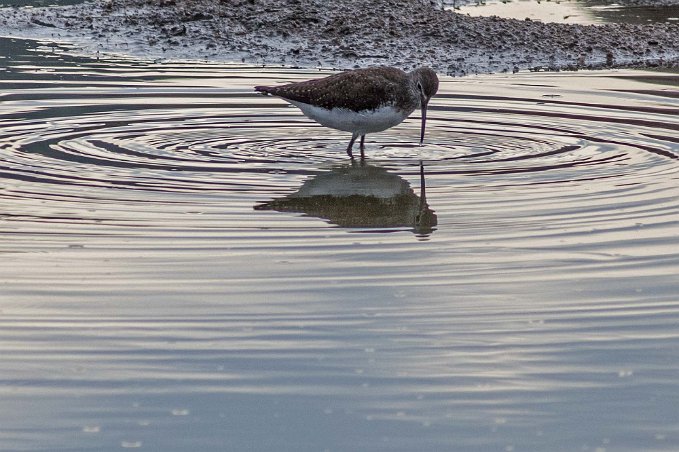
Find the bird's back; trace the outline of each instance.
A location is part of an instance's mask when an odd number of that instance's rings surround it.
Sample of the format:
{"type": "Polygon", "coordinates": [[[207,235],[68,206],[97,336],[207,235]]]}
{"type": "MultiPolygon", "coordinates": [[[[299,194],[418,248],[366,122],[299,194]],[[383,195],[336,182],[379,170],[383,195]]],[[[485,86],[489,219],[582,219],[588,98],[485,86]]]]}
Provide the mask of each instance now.
{"type": "Polygon", "coordinates": [[[409,75],[400,69],[387,67],[376,67],[349,71],[336,74],[328,77],[278,86],[256,86],[254,90],[274,95],[293,102],[306,104],[330,110],[337,108],[345,109],[357,112],[375,110],[385,106],[395,106],[405,111],[413,111],[417,106],[417,97],[411,93],[409,75]]]}

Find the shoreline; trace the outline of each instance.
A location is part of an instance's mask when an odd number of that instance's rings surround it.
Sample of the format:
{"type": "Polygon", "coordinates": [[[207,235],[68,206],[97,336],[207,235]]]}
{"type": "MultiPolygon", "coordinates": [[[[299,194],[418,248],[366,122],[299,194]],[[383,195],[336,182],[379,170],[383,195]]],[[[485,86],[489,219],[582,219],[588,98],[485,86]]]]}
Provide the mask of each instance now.
{"type": "Polygon", "coordinates": [[[188,60],[345,69],[386,64],[406,69],[427,65],[444,74],[455,76],[488,73],[503,73],[530,70],[567,70],[636,67],[679,67],[679,24],[628,25],[624,24],[592,25],[559,24],[492,17],[471,17],[440,9],[427,0],[378,0],[372,3],[369,12],[359,0],[340,0],[330,7],[322,0],[151,0],[95,0],[87,3],[62,7],[28,8],[9,7],[0,9],[0,33],[4,36],[72,43],[88,55],[119,54],[146,59],[188,60]]]}

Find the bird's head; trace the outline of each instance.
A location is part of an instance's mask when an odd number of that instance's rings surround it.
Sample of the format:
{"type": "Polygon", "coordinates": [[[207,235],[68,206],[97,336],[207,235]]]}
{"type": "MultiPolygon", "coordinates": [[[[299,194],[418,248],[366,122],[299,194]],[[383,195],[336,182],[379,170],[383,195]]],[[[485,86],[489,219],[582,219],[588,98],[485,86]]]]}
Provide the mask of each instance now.
{"type": "Polygon", "coordinates": [[[438,91],[439,81],[435,71],[427,67],[422,67],[411,72],[410,75],[414,83],[419,95],[420,105],[422,117],[421,130],[421,137],[420,144],[423,144],[426,122],[426,117],[427,107],[430,100],[438,91]]]}

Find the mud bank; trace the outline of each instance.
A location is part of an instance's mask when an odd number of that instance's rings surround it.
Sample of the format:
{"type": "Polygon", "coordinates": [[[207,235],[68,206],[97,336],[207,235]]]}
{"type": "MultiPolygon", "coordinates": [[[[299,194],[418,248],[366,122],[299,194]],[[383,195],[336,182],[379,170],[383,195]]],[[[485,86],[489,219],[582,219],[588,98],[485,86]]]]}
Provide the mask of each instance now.
{"type": "Polygon", "coordinates": [[[443,73],[455,75],[526,70],[553,70],[632,66],[679,66],[679,24],[634,25],[618,24],[594,26],[543,23],[535,21],[464,16],[441,8],[440,2],[424,0],[375,0],[368,6],[361,0],[343,0],[331,2],[320,0],[96,0],[85,4],[43,8],[0,8],[0,35],[74,42],[88,53],[104,52],[119,53],[145,58],[184,59],[348,68],[382,64],[394,65],[406,69],[426,64],[443,73]]]}

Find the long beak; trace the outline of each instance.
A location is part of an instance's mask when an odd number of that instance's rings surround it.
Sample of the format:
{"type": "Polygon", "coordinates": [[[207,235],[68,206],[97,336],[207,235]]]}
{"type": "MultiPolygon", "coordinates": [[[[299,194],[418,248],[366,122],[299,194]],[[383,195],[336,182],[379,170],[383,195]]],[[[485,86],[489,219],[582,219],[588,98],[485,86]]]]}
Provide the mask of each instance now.
{"type": "Polygon", "coordinates": [[[428,102],[424,99],[422,99],[421,106],[421,134],[420,145],[424,144],[423,143],[425,133],[426,121],[427,106],[428,102]]]}

